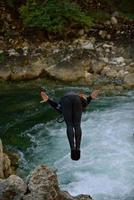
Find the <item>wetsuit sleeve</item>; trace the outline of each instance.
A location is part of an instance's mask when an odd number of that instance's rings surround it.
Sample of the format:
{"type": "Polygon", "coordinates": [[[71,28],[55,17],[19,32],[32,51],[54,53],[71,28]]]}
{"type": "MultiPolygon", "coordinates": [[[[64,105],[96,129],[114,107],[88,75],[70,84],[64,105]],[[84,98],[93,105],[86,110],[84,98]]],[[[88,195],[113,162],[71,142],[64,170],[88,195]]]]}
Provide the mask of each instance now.
{"type": "Polygon", "coordinates": [[[81,97],[82,106],[83,110],[86,108],[91,101],[92,99],[93,98],[89,95],[86,99],[82,98],[81,97]]]}
{"type": "Polygon", "coordinates": [[[48,99],[47,103],[57,111],[60,113],[62,113],[61,104],[56,102],[57,101],[54,101],[50,99],[48,99]]]}

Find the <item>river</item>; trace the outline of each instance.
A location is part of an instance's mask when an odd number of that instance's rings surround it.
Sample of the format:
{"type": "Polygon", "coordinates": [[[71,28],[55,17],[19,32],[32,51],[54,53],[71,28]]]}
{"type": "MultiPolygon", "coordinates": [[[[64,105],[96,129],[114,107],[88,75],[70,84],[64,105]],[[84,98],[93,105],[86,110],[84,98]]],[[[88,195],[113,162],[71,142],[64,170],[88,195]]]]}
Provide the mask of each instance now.
{"type": "MultiPolygon", "coordinates": [[[[6,144],[7,148],[20,152],[21,158],[20,165],[18,170],[18,174],[24,177],[36,166],[44,163],[57,170],[58,177],[61,188],[68,191],[73,195],[81,194],[89,194],[96,200],[134,200],[134,91],[126,91],[120,95],[111,95],[111,96],[103,94],[93,101],[83,114],[82,121],[82,130],[83,132],[81,148],[81,159],[78,161],[72,161],[70,158],[69,146],[66,135],[65,123],[57,123],[56,119],[58,115],[52,108],[45,104],[40,104],[39,88],[33,87],[24,87],[20,88],[12,88],[0,91],[0,134],[4,144],[6,144]]],[[[51,97],[58,99],[67,90],[73,90],[73,87],[65,87],[58,85],[53,87],[47,87],[46,90],[51,97]]],[[[76,88],[79,90],[89,91],[85,86],[84,88],[76,88]]]]}

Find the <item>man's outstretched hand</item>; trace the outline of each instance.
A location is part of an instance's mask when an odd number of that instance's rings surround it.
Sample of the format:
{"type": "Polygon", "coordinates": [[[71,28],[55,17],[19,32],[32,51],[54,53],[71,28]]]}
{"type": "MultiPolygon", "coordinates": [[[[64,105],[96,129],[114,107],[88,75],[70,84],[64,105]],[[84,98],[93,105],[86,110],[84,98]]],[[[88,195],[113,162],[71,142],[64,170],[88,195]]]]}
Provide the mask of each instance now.
{"type": "Polygon", "coordinates": [[[44,102],[47,102],[49,98],[47,94],[44,92],[42,90],[40,94],[44,102]]]}
{"type": "Polygon", "coordinates": [[[94,90],[96,91],[93,91],[90,95],[92,99],[96,99],[96,98],[98,95],[100,91],[98,90],[94,90]]]}

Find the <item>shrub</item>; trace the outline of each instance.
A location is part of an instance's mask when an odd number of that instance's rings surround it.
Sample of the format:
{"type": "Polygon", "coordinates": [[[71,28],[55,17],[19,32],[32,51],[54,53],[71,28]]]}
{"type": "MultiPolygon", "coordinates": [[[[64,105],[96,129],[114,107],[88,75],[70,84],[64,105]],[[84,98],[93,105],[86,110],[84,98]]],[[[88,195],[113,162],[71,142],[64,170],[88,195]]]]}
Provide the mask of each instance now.
{"type": "Polygon", "coordinates": [[[32,0],[28,0],[26,4],[26,5],[21,6],[20,13],[23,20],[23,22],[26,27],[30,27],[43,28],[49,32],[60,32],[64,31],[67,27],[71,25],[89,26],[93,25],[91,17],[88,16],[80,10],[80,7],[74,3],[69,2],[68,0],[64,1],[58,0],[49,0],[45,3],[40,3],[37,1],[32,0]]]}

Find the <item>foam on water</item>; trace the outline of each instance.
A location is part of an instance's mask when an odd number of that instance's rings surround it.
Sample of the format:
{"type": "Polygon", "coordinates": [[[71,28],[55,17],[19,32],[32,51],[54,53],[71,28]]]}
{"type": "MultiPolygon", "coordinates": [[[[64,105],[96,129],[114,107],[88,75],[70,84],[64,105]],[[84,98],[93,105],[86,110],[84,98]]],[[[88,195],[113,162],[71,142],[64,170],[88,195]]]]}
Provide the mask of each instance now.
{"type": "Polygon", "coordinates": [[[77,162],[70,159],[69,147],[65,131],[65,124],[56,124],[55,121],[51,121],[50,123],[34,127],[37,131],[33,138],[33,133],[29,130],[26,134],[32,134],[32,140],[37,143],[27,152],[30,157],[30,167],[34,167],[38,164],[45,163],[58,169],[58,176],[62,189],[67,190],[73,195],[82,194],[89,194],[96,200],[130,200],[134,199],[134,135],[133,137],[134,129],[134,105],[131,94],[132,99],[128,101],[128,97],[114,97],[114,100],[109,98],[104,98],[104,102],[113,101],[113,105],[104,109],[96,109],[93,111],[84,113],[82,121],[82,127],[83,135],[81,149],[81,159],[77,162]]]}

